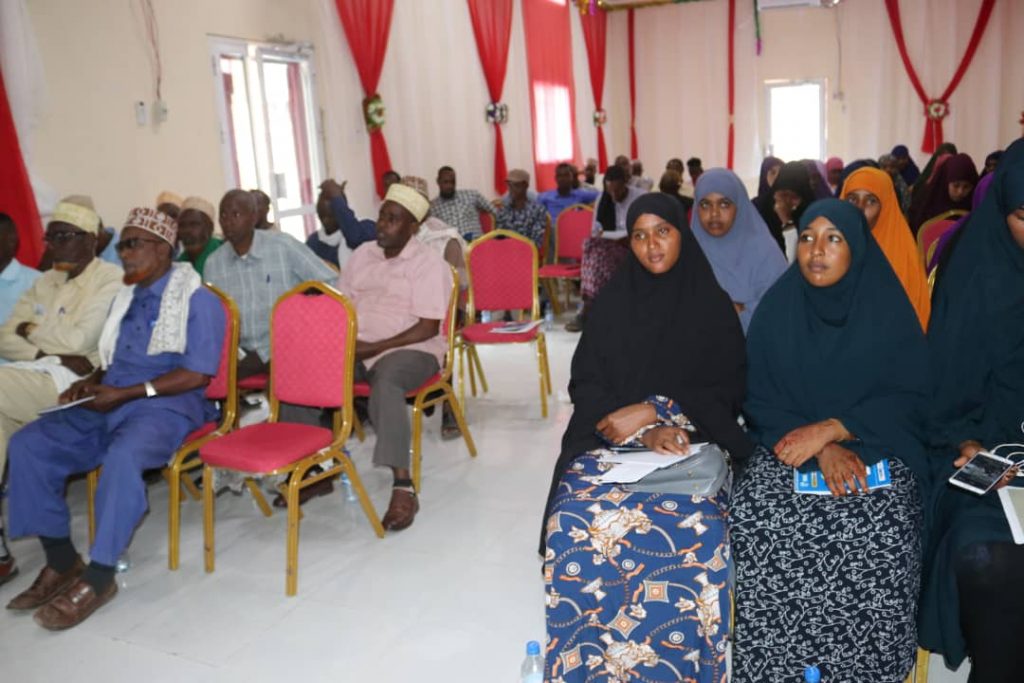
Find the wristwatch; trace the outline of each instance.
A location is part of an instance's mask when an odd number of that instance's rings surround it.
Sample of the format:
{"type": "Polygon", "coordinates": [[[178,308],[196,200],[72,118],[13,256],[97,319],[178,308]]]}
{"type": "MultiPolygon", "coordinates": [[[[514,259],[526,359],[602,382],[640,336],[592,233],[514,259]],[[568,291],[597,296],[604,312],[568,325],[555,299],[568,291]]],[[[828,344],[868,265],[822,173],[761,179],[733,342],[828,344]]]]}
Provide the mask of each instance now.
{"type": "Polygon", "coordinates": [[[156,397],[159,394],[152,383],[153,382],[146,381],[144,384],[147,399],[148,398],[156,397]]]}

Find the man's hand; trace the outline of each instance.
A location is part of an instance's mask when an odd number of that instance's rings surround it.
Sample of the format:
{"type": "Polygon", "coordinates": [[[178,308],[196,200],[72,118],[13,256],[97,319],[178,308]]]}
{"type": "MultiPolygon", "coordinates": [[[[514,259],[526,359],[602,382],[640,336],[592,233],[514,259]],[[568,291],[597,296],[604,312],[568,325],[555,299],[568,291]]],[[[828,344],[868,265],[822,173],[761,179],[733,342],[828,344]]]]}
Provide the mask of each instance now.
{"type": "Polygon", "coordinates": [[[81,399],[88,395],[86,392],[86,388],[99,383],[100,379],[100,373],[96,372],[75,382],[59,396],[58,403],[63,404],[81,399]]]}
{"type": "Polygon", "coordinates": [[[819,454],[828,444],[847,439],[851,436],[839,421],[835,419],[829,419],[792,430],[780,439],[773,448],[775,455],[782,463],[792,467],[798,467],[802,465],[809,459],[819,454]]]}
{"type": "Polygon", "coordinates": [[[340,184],[333,179],[327,179],[320,184],[320,189],[323,194],[330,199],[345,196],[345,188],[348,181],[344,181],[340,184]]]}
{"type": "Polygon", "coordinates": [[[657,413],[652,405],[643,403],[627,405],[611,413],[598,422],[596,428],[606,439],[615,444],[620,444],[642,428],[657,421],[657,413]]]}
{"type": "Polygon", "coordinates": [[[131,400],[132,396],[127,392],[127,388],[121,388],[97,383],[88,386],[83,389],[83,397],[91,395],[96,398],[82,406],[101,413],[106,413],[131,400]]]}
{"type": "Polygon", "coordinates": [[[93,372],[94,368],[92,364],[86,357],[78,355],[57,355],[62,365],[81,377],[88,375],[93,372]]]}
{"type": "Polygon", "coordinates": [[[357,340],[356,344],[355,355],[356,362],[362,361],[368,358],[378,355],[382,350],[377,342],[369,342],[361,340],[357,340]]]}
{"type": "Polygon", "coordinates": [[[17,335],[27,339],[28,337],[38,326],[34,323],[26,321],[21,323],[16,327],[15,331],[17,335]]]}
{"type": "Polygon", "coordinates": [[[866,493],[868,489],[866,478],[866,468],[862,460],[854,452],[833,443],[826,446],[817,457],[818,462],[830,490],[834,496],[844,496],[854,493],[866,493]]]}
{"type": "Polygon", "coordinates": [[[648,448],[660,454],[673,455],[685,455],[689,448],[689,437],[686,431],[677,427],[664,426],[648,430],[641,438],[642,443],[648,448]]]}

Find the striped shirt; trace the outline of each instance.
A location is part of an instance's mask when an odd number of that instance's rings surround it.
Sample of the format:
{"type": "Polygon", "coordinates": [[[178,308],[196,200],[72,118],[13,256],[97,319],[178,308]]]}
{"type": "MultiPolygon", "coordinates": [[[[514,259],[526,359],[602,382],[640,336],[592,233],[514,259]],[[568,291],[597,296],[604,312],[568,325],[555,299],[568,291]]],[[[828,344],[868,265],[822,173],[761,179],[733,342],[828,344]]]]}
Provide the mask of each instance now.
{"type": "Polygon", "coordinates": [[[456,190],[453,197],[448,199],[438,196],[431,201],[431,214],[459,231],[462,235],[471,234],[474,238],[482,234],[478,214],[485,212],[494,215],[496,210],[477,190],[456,190]]]}

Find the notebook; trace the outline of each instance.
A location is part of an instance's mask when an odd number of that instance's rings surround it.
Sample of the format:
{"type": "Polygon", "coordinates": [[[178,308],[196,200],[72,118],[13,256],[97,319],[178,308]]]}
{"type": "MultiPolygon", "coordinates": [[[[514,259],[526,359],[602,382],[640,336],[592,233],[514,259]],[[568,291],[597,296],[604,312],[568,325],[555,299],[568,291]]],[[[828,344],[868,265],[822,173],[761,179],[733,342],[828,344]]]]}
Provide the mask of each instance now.
{"type": "MultiPolygon", "coordinates": [[[[799,494],[820,495],[832,495],[821,471],[816,469],[805,473],[794,468],[794,491],[799,494]]],[[[891,480],[888,460],[880,460],[879,462],[866,468],[867,472],[866,480],[868,485],[868,492],[891,486],[891,480]]]]}
{"type": "Polygon", "coordinates": [[[1012,486],[1007,486],[997,491],[1013,536],[1014,542],[1019,545],[1024,544],[1024,488],[1012,486]]]}

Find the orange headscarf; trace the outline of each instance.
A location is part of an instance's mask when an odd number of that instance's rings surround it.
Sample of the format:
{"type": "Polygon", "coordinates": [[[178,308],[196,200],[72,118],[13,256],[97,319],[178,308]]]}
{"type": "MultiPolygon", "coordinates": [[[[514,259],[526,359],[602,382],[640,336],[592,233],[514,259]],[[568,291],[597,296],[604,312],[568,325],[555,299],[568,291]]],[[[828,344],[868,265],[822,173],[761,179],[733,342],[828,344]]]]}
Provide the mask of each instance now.
{"type": "Polygon", "coordinates": [[[918,316],[922,329],[926,330],[930,314],[930,293],[923,265],[919,256],[913,235],[902,213],[892,180],[885,171],[865,166],[855,171],[845,180],[840,197],[845,200],[853,190],[865,190],[876,196],[881,204],[880,213],[873,229],[872,234],[895,272],[918,316]]]}

